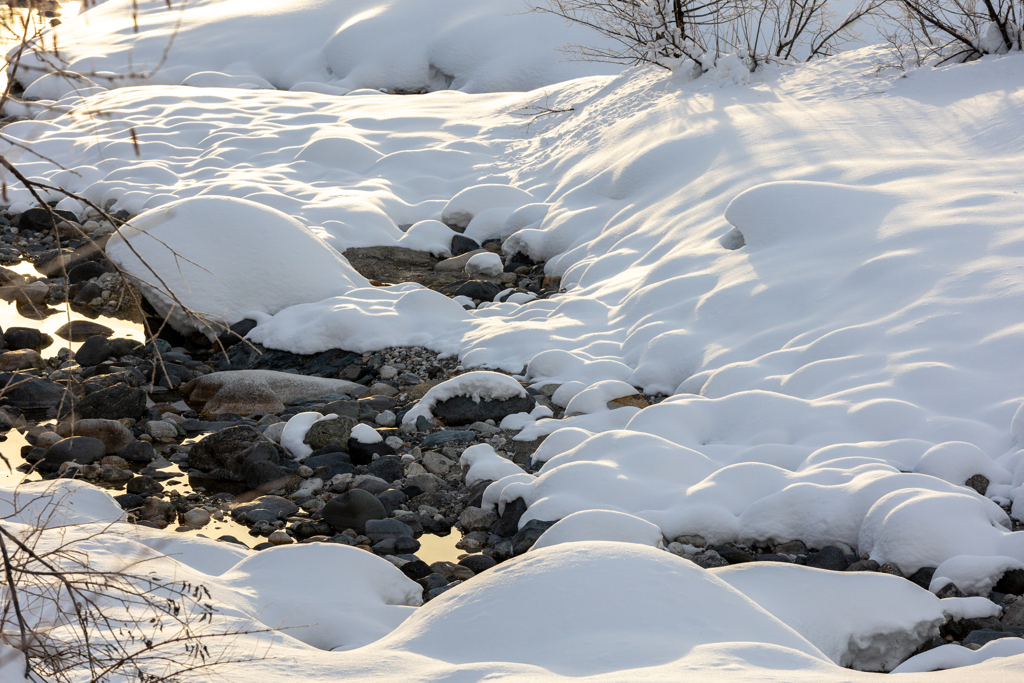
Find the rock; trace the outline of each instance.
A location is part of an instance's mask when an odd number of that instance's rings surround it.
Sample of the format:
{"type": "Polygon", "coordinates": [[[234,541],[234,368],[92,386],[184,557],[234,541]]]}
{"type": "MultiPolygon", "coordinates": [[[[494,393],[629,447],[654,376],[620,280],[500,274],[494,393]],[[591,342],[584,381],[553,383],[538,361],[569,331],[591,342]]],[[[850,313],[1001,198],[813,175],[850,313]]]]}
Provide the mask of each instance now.
{"type": "Polygon", "coordinates": [[[435,475],[426,474],[407,476],[405,480],[407,487],[415,487],[419,489],[424,493],[433,493],[441,489],[442,483],[435,475]]]}
{"type": "Polygon", "coordinates": [[[0,371],[7,372],[45,367],[45,363],[39,353],[32,349],[20,349],[22,350],[7,351],[0,354],[0,371]]]}
{"type": "Polygon", "coordinates": [[[108,339],[111,351],[110,355],[116,358],[127,356],[132,356],[143,357],[145,347],[141,342],[134,340],[122,338],[108,339]]]}
{"type": "Polygon", "coordinates": [[[4,298],[13,300],[17,305],[32,308],[43,305],[49,293],[49,285],[45,282],[38,281],[26,283],[15,284],[8,288],[4,288],[4,298]]]}
{"type": "Polygon", "coordinates": [[[45,410],[51,408],[58,408],[69,405],[74,401],[73,397],[63,386],[44,380],[20,373],[0,373],[0,387],[4,387],[0,400],[0,405],[6,405],[25,411],[45,410]]]}
{"type": "Polygon", "coordinates": [[[338,400],[325,404],[321,410],[324,415],[335,414],[341,417],[348,417],[357,420],[359,419],[360,407],[359,401],[347,400],[338,400]]]}
{"type": "Polygon", "coordinates": [[[421,560],[414,560],[403,565],[399,568],[410,580],[417,581],[431,575],[432,571],[429,566],[421,560]]]}
{"type": "Polygon", "coordinates": [[[299,508],[295,503],[282,497],[269,495],[260,497],[250,502],[236,506],[231,512],[232,516],[242,522],[253,524],[261,521],[272,522],[284,520],[298,512],[299,508]]]}
{"type": "Polygon", "coordinates": [[[242,479],[249,488],[262,491],[268,491],[284,487],[292,477],[289,473],[277,465],[266,460],[262,460],[242,465],[241,472],[242,479]]]}
{"type": "Polygon", "coordinates": [[[470,278],[494,278],[499,276],[503,272],[504,266],[501,260],[501,257],[494,253],[487,252],[476,254],[467,261],[465,271],[470,278]]]}
{"type": "Polygon", "coordinates": [[[64,462],[73,462],[85,465],[91,464],[100,459],[106,454],[106,448],[102,441],[89,437],[77,436],[63,439],[52,446],[48,449],[45,456],[37,465],[37,469],[43,472],[53,472],[58,470],[64,462]]]}
{"type": "Polygon", "coordinates": [[[163,491],[164,489],[163,485],[151,477],[143,475],[139,475],[127,483],[127,492],[146,497],[154,495],[163,491]]]}
{"type": "Polygon", "coordinates": [[[711,569],[730,565],[729,562],[718,554],[715,550],[708,550],[696,556],[693,561],[699,566],[705,569],[711,569]]]}
{"type": "Polygon", "coordinates": [[[393,397],[397,395],[398,391],[395,387],[382,383],[373,383],[368,389],[366,393],[367,396],[378,396],[393,397]]]}
{"type": "Polygon", "coordinates": [[[1015,595],[1024,595],[1024,569],[1012,569],[1005,572],[995,586],[993,590],[1001,593],[1015,595]]]}
{"type": "Polygon", "coordinates": [[[29,209],[18,216],[17,223],[18,230],[29,230],[33,232],[50,233],[54,228],[55,224],[63,220],[72,221],[77,221],[77,216],[71,211],[39,207],[29,209]]]}
{"type": "Polygon", "coordinates": [[[207,403],[213,398],[226,386],[255,379],[264,381],[281,402],[285,404],[298,399],[315,399],[330,395],[345,394],[351,396],[361,396],[365,391],[365,387],[350,381],[303,375],[266,369],[217,371],[201,376],[182,385],[181,390],[193,403],[207,403]]]}
{"type": "Polygon", "coordinates": [[[304,437],[304,443],[317,450],[329,445],[336,445],[347,448],[353,427],[358,423],[355,419],[345,416],[339,416],[333,419],[319,421],[313,424],[304,437]]]}
{"type": "Polygon", "coordinates": [[[68,284],[75,284],[97,278],[109,271],[100,263],[93,261],[85,261],[73,267],[68,273],[68,284]]]}
{"type": "Polygon", "coordinates": [[[445,576],[430,569],[428,569],[429,573],[425,576],[416,580],[423,588],[425,592],[429,592],[447,586],[448,580],[445,576]]]}
{"type": "Polygon", "coordinates": [[[435,404],[431,412],[435,416],[443,419],[446,425],[451,426],[469,425],[476,422],[484,422],[490,418],[497,424],[508,415],[524,412],[528,413],[536,407],[536,400],[528,395],[523,397],[515,397],[501,401],[483,400],[478,403],[468,396],[458,396],[435,404]]]}
{"type": "Polygon", "coordinates": [[[202,527],[211,521],[211,516],[209,512],[201,508],[194,508],[184,514],[182,518],[185,524],[192,527],[202,527]]]}
{"type": "Polygon", "coordinates": [[[372,461],[369,465],[369,469],[372,474],[387,482],[393,482],[402,478],[404,474],[404,469],[400,458],[396,456],[384,456],[372,461]]]}
{"type": "Polygon", "coordinates": [[[440,574],[450,581],[455,580],[465,580],[473,578],[474,574],[470,568],[445,561],[439,561],[431,564],[430,566],[433,572],[440,574]]]}
{"type": "Polygon", "coordinates": [[[370,519],[365,522],[365,534],[371,541],[375,543],[385,539],[393,538],[397,538],[401,536],[413,536],[412,528],[397,519],[389,518],[383,519],[370,519]]]}
{"type": "Polygon", "coordinates": [[[89,394],[73,406],[74,414],[78,419],[109,419],[116,420],[127,417],[139,420],[146,408],[146,391],[140,388],[134,388],[122,382],[89,394]]]}
{"type": "Polygon", "coordinates": [[[766,553],[757,557],[755,561],[762,562],[770,562],[793,563],[794,561],[789,556],[775,553],[766,553]]]}
{"type": "Polygon", "coordinates": [[[285,411],[285,406],[266,381],[258,377],[241,377],[222,386],[203,406],[203,414],[216,415],[224,413],[233,413],[244,416],[256,414],[276,414],[285,411]]]}
{"type": "Polygon", "coordinates": [[[427,449],[451,442],[468,442],[473,441],[476,437],[476,433],[470,430],[441,430],[428,435],[420,444],[421,448],[427,449]]]}
{"type": "Polygon", "coordinates": [[[465,266],[472,257],[478,254],[487,253],[483,248],[477,248],[470,251],[455,255],[451,258],[443,260],[433,265],[434,270],[441,273],[461,273],[465,270],[465,266]]]}
{"type": "Polygon", "coordinates": [[[1002,628],[1024,629],[1024,599],[1017,599],[1006,607],[1004,612],[1000,620],[1002,628]]]}
{"type": "MultiPolygon", "coordinates": [[[[777,553],[793,555],[807,554],[807,549],[804,543],[798,540],[794,540],[788,542],[776,545],[774,551],[777,553]]],[[[679,541],[683,543],[687,541],[679,541]]],[[[691,545],[697,545],[692,543],[691,543],[691,545]]]]}
{"type": "Polygon", "coordinates": [[[322,518],[339,532],[348,529],[352,529],[361,534],[365,532],[365,525],[367,521],[385,519],[387,514],[381,502],[369,492],[358,489],[352,489],[330,500],[320,512],[322,518]]]}
{"type": "Polygon", "coordinates": [[[957,587],[955,583],[951,582],[945,585],[934,594],[940,599],[951,598],[961,598],[965,597],[962,591],[957,587]]]}
{"type": "Polygon", "coordinates": [[[109,327],[87,320],[73,320],[59,327],[55,334],[65,340],[76,342],[83,342],[94,336],[108,337],[112,335],[114,331],[109,327]]]}
{"type": "Polygon", "coordinates": [[[516,498],[514,501],[506,503],[502,514],[498,521],[493,524],[489,531],[493,534],[503,537],[510,537],[515,535],[518,530],[519,521],[527,508],[525,501],[521,498],[516,498]]]}
{"type": "Polygon", "coordinates": [[[465,296],[471,299],[489,302],[493,300],[503,289],[498,285],[486,280],[463,280],[445,286],[440,289],[441,293],[453,298],[457,296],[465,296]]]}
{"type": "Polygon", "coordinates": [[[4,331],[3,336],[4,344],[4,348],[11,350],[29,349],[40,350],[49,346],[53,343],[53,339],[49,335],[32,328],[22,327],[11,327],[4,331]]]}
{"type": "Polygon", "coordinates": [[[962,641],[961,646],[973,649],[977,649],[992,641],[1003,638],[1020,637],[1020,635],[1014,632],[1000,631],[989,629],[981,629],[970,632],[962,641]]]}
{"type": "Polygon", "coordinates": [[[145,432],[155,439],[160,440],[171,440],[176,439],[178,433],[175,425],[161,420],[154,420],[146,423],[145,428],[145,432]]]}
{"type": "Polygon", "coordinates": [[[424,454],[421,460],[422,465],[429,473],[441,476],[446,474],[451,470],[455,463],[437,452],[432,451],[424,454]]]}
{"type": "Polygon", "coordinates": [[[217,469],[223,470],[230,475],[240,478],[242,462],[249,454],[248,449],[261,442],[276,450],[279,455],[283,455],[283,450],[278,446],[265,439],[256,428],[246,425],[239,425],[224,429],[204,437],[193,445],[188,456],[189,467],[205,472],[211,472],[217,469]]]}
{"type": "Polygon", "coordinates": [[[147,464],[157,457],[155,451],[150,443],[141,441],[134,441],[118,451],[117,455],[127,461],[134,463],[142,463],[147,464]]]}
{"type": "Polygon", "coordinates": [[[142,506],[144,502],[144,497],[139,495],[128,493],[116,496],[114,499],[122,508],[124,511],[133,510],[142,506]]]}
{"type": "Polygon", "coordinates": [[[474,572],[474,574],[479,574],[495,566],[498,563],[491,557],[480,554],[473,554],[460,560],[458,564],[467,568],[474,572]]]}
{"type": "Polygon", "coordinates": [[[374,421],[379,427],[388,428],[392,428],[396,426],[396,416],[391,410],[386,410],[377,415],[374,421]]]}
{"type": "Polygon", "coordinates": [[[542,534],[548,529],[556,523],[553,521],[544,521],[533,519],[526,523],[512,538],[512,547],[514,555],[518,556],[528,551],[542,534]]]}
{"type": "Polygon", "coordinates": [[[97,335],[88,338],[82,345],[76,353],[75,360],[80,366],[87,367],[98,365],[108,359],[111,355],[111,343],[106,337],[97,335]]]}
{"type": "Polygon", "coordinates": [[[712,547],[714,551],[731,565],[751,562],[755,561],[755,557],[747,552],[731,546],[721,545],[712,547]]]}
{"type": "Polygon", "coordinates": [[[902,578],[905,578],[903,574],[897,565],[890,562],[882,564],[879,568],[878,572],[888,574],[902,578]]]}
{"type": "Polygon", "coordinates": [[[983,475],[979,474],[975,474],[965,481],[965,486],[973,489],[983,496],[986,494],[990,483],[988,479],[983,475]]]}
{"type": "Polygon", "coordinates": [[[858,571],[868,571],[873,572],[878,571],[880,566],[878,562],[869,559],[867,560],[859,560],[849,565],[845,571],[853,572],[858,571]]]}
{"type": "Polygon", "coordinates": [[[647,400],[641,394],[634,394],[634,395],[613,399],[607,402],[606,407],[611,410],[624,407],[636,407],[641,409],[649,407],[647,400]]]}
{"type": "Polygon", "coordinates": [[[350,438],[348,442],[348,451],[352,465],[369,465],[373,460],[373,455],[387,456],[396,454],[394,449],[390,446],[383,442],[368,444],[361,443],[355,439],[350,438]]]}
{"type": "Polygon", "coordinates": [[[276,546],[290,544],[294,542],[291,536],[289,536],[284,530],[279,530],[272,532],[268,538],[268,542],[276,546]]]}
{"type": "MultiPolygon", "coordinates": [[[[73,430],[75,435],[92,437],[103,442],[106,448],[106,454],[117,454],[129,462],[141,462],[141,460],[133,459],[120,454],[120,452],[136,441],[131,431],[120,422],[115,420],[99,419],[85,419],[74,423],[73,430]]],[[[145,444],[151,452],[152,446],[145,444]]],[[[152,457],[144,461],[149,462],[152,457]]]]}
{"type": "Polygon", "coordinates": [[[806,566],[834,571],[845,571],[850,564],[842,550],[835,546],[830,546],[823,547],[819,552],[809,554],[807,558],[806,566]]]}
{"type": "Polygon", "coordinates": [[[462,527],[464,532],[481,531],[489,530],[493,524],[498,521],[498,517],[495,512],[488,510],[484,510],[478,507],[466,507],[459,516],[459,522],[462,527]]]}
{"type": "Polygon", "coordinates": [[[291,527],[292,535],[300,539],[310,539],[316,537],[321,537],[328,538],[334,534],[333,528],[325,522],[319,521],[303,521],[295,524],[291,527]]]}
{"type": "Polygon", "coordinates": [[[924,589],[928,590],[929,588],[936,569],[935,567],[922,567],[907,579],[924,589]]]}
{"type": "Polygon", "coordinates": [[[371,474],[360,475],[353,479],[351,485],[350,489],[359,489],[376,496],[392,488],[391,483],[371,474]]]}
{"type": "Polygon", "coordinates": [[[408,501],[408,496],[400,490],[391,488],[380,493],[376,494],[377,499],[384,505],[386,511],[390,515],[403,504],[408,501]]]}
{"type": "MultiPolygon", "coordinates": [[[[455,234],[452,239],[450,250],[453,256],[456,257],[473,252],[481,253],[480,245],[473,239],[460,234],[455,234]]],[[[453,271],[462,270],[462,268],[452,268],[453,271]]],[[[439,269],[435,265],[435,269],[439,269]]]]}
{"type": "Polygon", "coordinates": [[[151,522],[162,528],[175,520],[177,516],[177,512],[173,505],[156,497],[146,497],[143,503],[137,514],[137,518],[144,521],[151,522]]]}
{"type": "MultiPolygon", "coordinates": [[[[35,446],[47,449],[49,448],[64,438],[71,435],[70,433],[64,434],[58,434],[54,432],[44,431],[36,435],[35,440],[35,446]]],[[[86,436],[91,436],[87,434],[83,434],[86,436]]]]}
{"type": "Polygon", "coordinates": [[[96,477],[98,481],[114,485],[119,485],[129,481],[135,477],[134,473],[128,470],[122,469],[115,466],[102,466],[96,477]]]}

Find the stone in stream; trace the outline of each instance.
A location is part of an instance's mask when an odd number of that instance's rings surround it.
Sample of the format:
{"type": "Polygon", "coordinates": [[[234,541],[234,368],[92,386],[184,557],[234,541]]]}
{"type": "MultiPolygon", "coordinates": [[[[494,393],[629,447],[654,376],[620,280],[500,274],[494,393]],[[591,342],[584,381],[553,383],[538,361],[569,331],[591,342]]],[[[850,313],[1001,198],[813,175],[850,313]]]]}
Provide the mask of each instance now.
{"type": "Polygon", "coordinates": [[[101,324],[86,320],[72,320],[59,328],[56,332],[57,336],[73,342],[83,342],[94,336],[110,337],[114,331],[110,328],[101,324]]]}
{"type": "Polygon", "coordinates": [[[153,447],[150,443],[143,441],[134,441],[117,452],[118,456],[131,463],[137,463],[148,464],[157,457],[153,447]]]}
{"type": "Polygon", "coordinates": [[[387,514],[382,503],[372,494],[366,491],[358,489],[352,489],[330,500],[320,511],[321,517],[339,532],[348,529],[352,529],[361,534],[365,531],[366,521],[385,519],[387,514]]]}
{"type": "Polygon", "coordinates": [[[240,521],[252,524],[262,521],[272,522],[286,519],[290,516],[295,514],[299,509],[296,504],[282,497],[269,495],[260,497],[250,502],[236,506],[232,511],[231,515],[240,521]]]}
{"type": "MultiPolygon", "coordinates": [[[[104,443],[107,454],[118,454],[135,441],[132,432],[120,422],[116,420],[100,419],[83,419],[60,431],[66,431],[69,437],[72,431],[79,436],[86,436],[98,439],[104,443]]],[[[122,456],[127,461],[132,462],[132,459],[122,456]]],[[[151,451],[152,446],[146,444],[151,451]]]]}
{"type": "Polygon", "coordinates": [[[33,349],[8,350],[0,353],[0,371],[8,372],[31,369],[35,368],[40,369],[45,367],[45,363],[40,354],[33,349]]]}
{"type": "Polygon", "coordinates": [[[152,496],[163,491],[164,486],[151,477],[143,475],[140,475],[129,481],[127,485],[127,492],[133,494],[145,497],[152,496]]]}
{"type": "Polygon", "coordinates": [[[61,385],[20,373],[0,373],[0,405],[5,405],[26,411],[44,410],[64,406],[69,406],[74,400],[72,395],[61,385]]]}
{"type": "Polygon", "coordinates": [[[472,424],[476,422],[485,422],[490,419],[499,424],[502,419],[509,415],[524,412],[528,413],[536,407],[536,401],[531,395],[520,397],[515,397],[503,400],[482,400],[478,402],[467,396],[457,396],[435,404],[431,411],[434,416],[443,419],[447,426],[459,426],[472,424]]]}
{"type": "Polygon", "coordinates": [[[29,209],[18,216],[17,223],[18,230],[29,230],[33,232],[51,232],[56,224],[65,221],[78,221],[77,216],[71,211],[38,207],[29,209]]]}
{"type": "Polygon", "coordinates": [[[57,471],[64,462],[74,462],[84,465],[91,464],[106,455],[106,448],[102,441],[89,437],[77,436],[63,439],[52,446],[48,449],[45,456],[37,465],[37,469],[43,472],[50,472],[57,471]]]}
{"type": "Polygon", "coordinates": [[[40,350],[50,346],[53,342],[53,337],[36,329],[25,327],[11,327],[3,332],[4,348],[11,350],[29,349],[40,350]]]}
{"type": "Polygon", "coordinates": [[[243,461],[251,454],[248,450],[257,444],[262,443],[275,450],[280,458],[284,451],[278,446],[267,440],[256,428],[246,425],[238,425],[221,430],[206,436],[192,446],[188,456],[189,467],[205,472],[211,472],[219,469],[233,477],[241,478],[243,461]]]}
{"type": "Polygon", "coordinates": [[[480,554],[472,554],[459,561],[459,565],[469,568],[476,574],[480,573],[495,566],[497,563],[493,558],[480,554]]]}
{"type": "Polygon", "coordinates": [[[106,360],[112,355],[112,346],[110,341],[103,335],[95,335],[86,339],[75,355],[75,360],[81,367],[88,367],[98,365],[106,360]]]}
{"type": "Polygon", "coordinates": [[[283,412],[285,407],[266,381],[257,377],[242,377],[223,386],[203,407],[203,414],[216,415],[224,413],[235,413],[240,415],[265,414],[275,414],[283,412]]]}
{"type": "Polygon", "coordinates": [[[99,277],[108,272],[107,268],[102,264],[94,261],[87,261],[74,266],[68,273],[68,280],[69,284],[75,284],[93,279],[99,277]]]}
{"type": "Polygon", "coordinates": [[[108,387],[92,392],[72,406],[66,406],[61,415],[70,415],[72,412],[77,419],[109,419],[116,420],[127,417],[139,420],[146,408],[146,393],[144,389],[132,387],[125,383],[118,383],[108,387]]]}

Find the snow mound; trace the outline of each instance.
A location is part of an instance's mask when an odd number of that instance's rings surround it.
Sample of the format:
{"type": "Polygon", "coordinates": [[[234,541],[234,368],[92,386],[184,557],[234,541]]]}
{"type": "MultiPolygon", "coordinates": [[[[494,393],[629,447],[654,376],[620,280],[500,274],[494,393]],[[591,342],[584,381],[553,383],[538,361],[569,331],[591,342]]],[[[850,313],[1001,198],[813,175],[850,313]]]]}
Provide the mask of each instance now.
{"type": "Polygon", "coordinates": [[[595,413],[609,410],[607,403],[615,399],[636,395],[638,390],[628,383],[616,380],[606,380],[594,384],[574,396],[565,407],[565,415],[570,416],[595,413]]]}
{"type": "Polygon", "coordinates": [[[503,265],[501,259],[497,254],[489,253],[480,253],[470,258],[466,263],[465,272],[471,277],[498,277],[503,271],[503,265]]]}
{"type": "Polygon", "coordinates": [[[104,490],[91,484],[77,480],[60,479],[52,481],[23,482],[15,489],[0,487],[0,520],[48,529],[65,527],[94,522],[112,523],[124,520],[125,513],[118,503],[104,490]]]}
{"type": "Polygon", "coordinates": [[[962,555],[949,558],[941,563],[936,569],[929,587],[932,592],[936,592],[949,583],[954,583],[965,595],[986,597],[991,593],[993,588],[1007,571],[1024,568],[1024,562],[1010,557],[994,555],[978,556],[962,555]]]}
{"type": "Polygon", "coordinates": [[[359,423],[352,428],[351,433],[351,437],[364,444],[370,444],[383,442],[383,438],[377,430],[363,423],[359,423]]]}
{"type": "Polygon", "coordinates": [[[413,409],[407,412],[403,418],[403,424],[414,424],[419,417],[432,418],[432,410],[436,404],[459,396],[468,397],[478,404],[482,401],[499,401],[526,396],[527,392],[515,379],[500,373],[489,371],[472,371],[443,382],[431,388],[416,405],[413,409]]]}
{"type": "MultiPolygon", "coordinates": [[[[914,656],[893,670],[892,673],[905,674],[955,669],[979,664],[991,660],[1024,655],[1024,638],[1003,638],[988,642],[976,651],[956,644],[944,645],[914,656]]],[[[1019,661],[1006,662],[1010,670],[1019,665],[1019,661]]],[[[968,676],[971,672],[958,672],[968,676]]]]}
{"type": "Polygon", "coordinates": [[[598,541],[606,541],[641,544],[659,548],[663,542],[661,531],[657,526],[634,516],[618,512],[603,510],[589,510],[572,514],[560,520],[542,534],[528,552],[534,552],[544,548],[564,543],[598,541]]]}
{"type": "Polygon", "coordinates": [[[428,252],[439,258],[451,258],[451,253],[450,249],[453,237],[456,233],[439,221],[433,220],[425,220],[414,223],[398,242],[398,246],[411,249],[428,252]]]}
{"type": "Polygon", "coordinates": [[[467,486],[471,486],[480,481],[491,480],[496,481],[508,476],[525,474],[521,468],[510,460],[502,457],[488,444],[477,444],[466,449],[460,457],[460,465],[468,468],[465,475],[467,486]]]}
{"type": "Polygon", "coordinates": [[[367,283],[341,256],[300,223],[278,210],[246,200],[224,197],[196,197],[169,203],[139,215],[108,241],[106,255],[135,278],[149,301],[180,331],[203,331],[212,337],[220,331],[214,326],[233,324],[257,311],[269,315],[295,304],[326,299],[367,283]],[[182,310],[182,305],[203,316],[203,320],[195,319],[182,310]]]}
{"type": "Polygon", "coordinates": [[[890,671],[931,638],[938,635],[938,627],[946,620],[939,599],[907,580],[889,575],[863,572],[840,573],[788,564],[764,562],[739,565],[711,570],[712,574],[735,588],[807,639],[838,665],[865,671],[890,671]]]}
{"type": "Polygon", "coordinates": [[[445,224],[459,228],[466,229],[477,215],[486,210],[507,209],[501,221],[502,225],[514,210],[536,201],[534,197],[526,191],[509,185],[491,184],[484,184],[467,188],[455,195],[442,209],[441,219],[445,224]]]}

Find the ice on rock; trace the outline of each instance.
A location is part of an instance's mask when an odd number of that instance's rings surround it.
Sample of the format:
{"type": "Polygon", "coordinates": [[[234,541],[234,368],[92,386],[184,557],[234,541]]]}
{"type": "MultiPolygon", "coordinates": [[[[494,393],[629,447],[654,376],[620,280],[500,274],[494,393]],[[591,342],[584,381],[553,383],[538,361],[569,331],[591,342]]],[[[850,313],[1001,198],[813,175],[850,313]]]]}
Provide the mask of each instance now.
{"type": "Polygon", "coordinates": [[[946,620],[939,599],[911,582],[888,574],[864,572],[834,572],[795,565],[764,562],[711,569],[715,577],[729,584],[806,638],[838,665],[865,671],[891,671],[930,638],[939,635],[938,627],[946,620]]]}
{"type": "Polygon", "coordinates": [[[459,396],[468,397],[478,404],[482,401],[498,401],[527,396],[527,392],[515,379],[500,373],[489,371],[472,371],[443,382],[431,388],[416,405],[413,409],[408,411],[403,418],[403,424],[414,424],[419,417],[432,418],[432,410],[436,404],[459,396]]]}
{"type": "Polygon", "coordinates": [[[334,249],[327,245],[302,224],[280,211],[246,200],[226,197],[204,196],[180,200],[143,213],[118,230],[106,245],[107,256],[134,277],[147,297],[175,328],[184,331],[199,330],[215,337],[223,328],[257,312],[271,315],[296,304],[322,300],[368,284],[334,249]],[[207,320],[197,320],[181,310],[175,299],[207,320]]]}
{"type": "Polygon", "coordinates": [[[626,543],[634,543],[656,547],[662,546],[663,540],[661,530],[654,524],[629,514],[605,510],[588,510],[571,514],[563,518],[544,532],[531,548],[529,552],[534,552],[544,548],[564,543],[595,541],[610,541],[626,543]]]}

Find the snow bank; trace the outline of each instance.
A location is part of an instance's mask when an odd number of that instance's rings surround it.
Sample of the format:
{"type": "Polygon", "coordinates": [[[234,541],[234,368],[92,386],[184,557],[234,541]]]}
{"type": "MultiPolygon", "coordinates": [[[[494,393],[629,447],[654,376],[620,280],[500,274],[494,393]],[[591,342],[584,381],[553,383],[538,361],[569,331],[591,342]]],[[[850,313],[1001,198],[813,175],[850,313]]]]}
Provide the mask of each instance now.
{"type": "Polygon", "coordinates": [[[0,519],[14,523],[47,529],[64,527],[93,522],[111,523],[123,520],[125,515],[119,504],[104,490],[91,484],[77,480],[60,479],[52,481],[25,482],[16,488],[0,487],[0,519]]]}
{"type": "Polygon", "coordinates": [[[909,581],[889,575],[864,572],[837,573],[795,565],[764,562],[712,569],[712,574],[738,590],[806,638],[838,665],[865,671],[891,671],[930,638],[938,635],[938,627],[946,620],[939,599],[909,581]]]}
{"type": "Polygon", "coordinates": [[[482,401],[499,401],[526,396],[528,392],[514,379],[501,373],[486,371],[468,372],[434,386],[419,401],[413,409],[407,412],[403,418],[403,424],[414,424],[419,417],[432,418],[432,409],[437,404],[459,396],[468,397],[478,404],[482,401]]]}
{"type": "MultiPolygon", "coordinates": [[[[90,75],[96,83],[112,88],[141,81],[124,75],[152,73],[146,83],[203,87],[275,88],[312,90],[307,84],[322,84],[340,93],[361,88],[380,88],[410,91],[453,89],[475,92],[527,90],[581,76],[618,72],[617,66],[568,62],[557,50],[569,43],[595,40],[584,28],[567,26],[557,17],[529,13],[527,6],[518,0],[495,0],[482,4],[463,0],[399,1],[359,0],[344,3],[304,0],[286,6],[231,0],[202,0],[172,7],[156,2],[138,3],[136,28],[129,0],[109,0],[52,31],[69,69],[90,75]],[[252,36],[273,36],[273,40],[253,40],[252,36]]],[[[49,72],[47,57],[34,55],[22,64],[22,78],[26,66],[49,72]]],[[[51,86],[45,93],[52,99],[65,92],[51,86]]]]}
{"type": "Polygon", "coordinates": [[[634,543],[658,547],[664,542],[660,529],[651,523],[636,517],[622,513],[602,510],[588,510],[568,515],[544,532],[531,548],[530,553],[544,548],[564,543],[591,541],[610,541],[626,543],[634,543]]]}
{"type": "Polygon", "coordinates": [[[201,330],[213,336],[224,330],[215,325],[231,325],[256,312],[271,314],[304,301],[317,301],[368,284],[344,259],[299,222],[272,208],[242,199],[212,196],[183,199],[145,212],[120,229],[105,248],[108,257],[134,277],[149,301],[179,330],[201,330]],[[181,307],[203,315],[203,321],[191,317],[181,307]]]}
{"type": "Polygon", "coordinates": [[[1010,557],[994,555],[980,556],[961,555],[949,558],[940,564],[935,570],[929,589],[936,592],[949,583],[954,583],[965,595],[987,597],[1006,571],[1017,569],[1024,569],[1024,562],[1010,557]]]}

